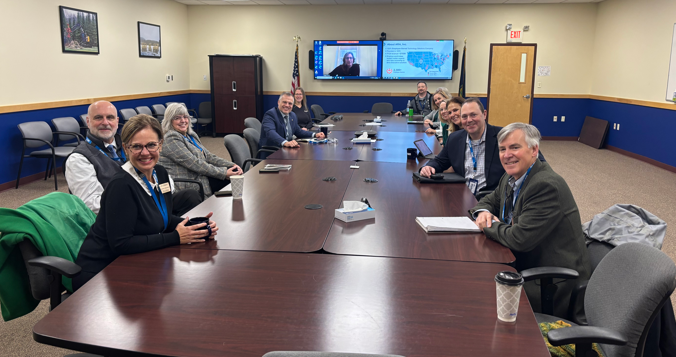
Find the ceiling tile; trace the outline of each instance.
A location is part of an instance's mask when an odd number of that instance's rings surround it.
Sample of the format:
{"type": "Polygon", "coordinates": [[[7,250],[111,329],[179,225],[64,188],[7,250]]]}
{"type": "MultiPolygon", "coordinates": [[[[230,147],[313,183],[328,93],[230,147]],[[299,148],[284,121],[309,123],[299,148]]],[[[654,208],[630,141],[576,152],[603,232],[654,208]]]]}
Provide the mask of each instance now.
{"type": "Polygon", "coordinates": [[[472,4],[477,2],[477,0],[449,0],[448,4],[472,4]]]}
{"type": "Polygon", "coordinates": [[[356,4],[364,4],[363,0],[335,0],[337,4],[341,5],[344,4],[351,4],[349,5],[356,4]]]}
{"type": "Polygon", "coordinates": [[[536,3],[561,3],[565,0],[536,0],[535,4],[536,3]]]}
{"type": "Polygon", "coordinates": [[[259,5],[284,5],[283,3],[277,0],[251,0],[254,2],[259,5]]]}
{"type": "Polygon", "coordinates": [[[225,1],[219,0],[200,0],[200,2],[201,2],[208,5],[231,5],[225,1]]]}
{"type": "Polygon", "coordinates": [[[508,0],[479,0],[475,3],[480,4],[497,4],[504,3],[508,0]]]}
{"type": "Polygon", "coordinates": [[[286,5],[310,5],[310,3],[308,1],[304,0],[279,0],[286,5]]]}
{"type": "Polygon", "coordinates": [[[507,0],[506,4],[516,4],[529,3],[533,3],[536,1],[534,0],[507,0]]]}
{"type": "Polygon", "coordinates": [[[417,4],[421,1],[419,0],[392,0],[392,4],[417,4]]]}
{"type": "Polygon", "coordinates": [[[229,1],[225,0],[231,5],[258,5],[258,4],[252,1],[229,1]]]}
{"type": "Polygon", "coordinates": [[[449,2],[449,0],[420,0],[420,3],[423,4],[445,4],[449,2]]]}
{"type": "Polygon", "coordinates": [[[392,0],[364,0],[364,3],[367,4],[391,4],[392,2],[392,0]]]}
{"type": "Polygon", "coordinates": [[[309,3],[313,5],[336,5],[336,2],[333,0],[308,0],[309,3]]]}
{"type": "Polygon", "coordinates": [[[566,0],[565,3],[586,3],[593,2],[595,1],[589,0],[566,0]]]}

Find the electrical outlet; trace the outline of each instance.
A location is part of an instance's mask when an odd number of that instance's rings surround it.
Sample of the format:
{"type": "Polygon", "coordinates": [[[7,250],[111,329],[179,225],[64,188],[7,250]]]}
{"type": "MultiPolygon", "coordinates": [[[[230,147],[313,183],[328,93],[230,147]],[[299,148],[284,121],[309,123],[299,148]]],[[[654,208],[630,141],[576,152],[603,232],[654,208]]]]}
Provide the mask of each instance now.
{"type": "Polygon", "coordinates": [[[557,122],[558,118],[557,116],[554,116],[553,119],[554,122],[557,122]]]}
{"type": "Polygon", "coordinates": [[[170,82],[171,80],[171,78],[169,74],[167,74],[166,77],[166,82],[170,82]]]}
{"type": "Polygon", "coordinates": [[[561,116],[561,122],[565,122],[565,116],[561,116]]]}
{"type": "Polygon", "coordinates": [[[203,78],[204,81],[207,81],[207,75],[204,75],[203,78]]]}
{"type": "Polygon", "coordinates": [[[537,83],[537,88],[541,88],[542,87],[542,83],[540,82],[537,83]]]}

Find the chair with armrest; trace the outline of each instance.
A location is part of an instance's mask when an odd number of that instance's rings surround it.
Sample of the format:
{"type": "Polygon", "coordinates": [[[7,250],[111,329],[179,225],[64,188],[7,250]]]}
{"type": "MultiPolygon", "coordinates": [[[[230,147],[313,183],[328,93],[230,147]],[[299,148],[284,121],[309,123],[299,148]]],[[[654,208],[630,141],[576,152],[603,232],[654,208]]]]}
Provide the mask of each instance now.
{"type": "MultiPolygon", "coordinates": [[[[224,137],[224,144],[226,148],[230,154],[232,161],[238,165],[245,172],[247,172],[250,166],[248,165],[250,164],[254,165],[264,160],[260,159],[252,158],[250,150],[246,141],[241,137],[235,134],[230,134],[224,137]]],[[[272,151],[271,149],[266,151],[272,151]]]]}
{"type": "Polygon", "coordinates": [[[262,125],[261,121],[256,118],[252,117],[247,117],[249,118],[245,118],[244,122],[245,128],[251,128],[256,130],[259,134],[262,130],[262,125]]]}
{"type": "Polygon", "coordinates": [[[87,118],[88,114],[86,112],[85,114],[81,114],[79,117],[80,123],[80,133],[84,136],[85,136],[88,129],[87,122],[87,118]]]}
{"type": "Polygon", "coordinates": [[[148,106],[138,106],[134,109],[136,110],[138,114],[144,114],[156,117],[148,106]]]}
{"type": "Polygon", "coordinates": [[[203,201],[206,199],[204,192],[204,188],[201,182],[197,180],[190,179],[184,178],[176,178],[172,177],[172,181],[177,182],[190,183],[198,185],[198,191],[203,201]]]}
{"type": "MultiPolygon", "coordinates": [[[[208,125],[213,123],[211,107],[211,102],[210,101],[206,102],[201,102],[199,105],[199,115],[197,118],[197,124],[200,126],[205,127],[208,125]]],[[[214,128],[212,124],[212,137],[216,137],[215,126],[214,128]]],[[[200,135],[200,132],[198,132],[198,135],[200,135]]]]}
{"type": "MultiPolygon", "coordinates": [[[[570,344],[576,344],[576,356],[594,356],[591,343],[598,343],[607,357],[622,356],[643,357],[647,337],[654,320],[676,287],[676,267],[671,259],[664,253],[650,246],[638,243],[625,243],[613,249],[602,260],[594,271],[585,289],[584,304],[587,326],[582,326],[571,321],[572,327],[551,330],[548,334],[549,343],[555,346],[570,344]]],[[[553,322],[561,318],[543,314],[536,314],[537,322],[553,322]]]]}
{"type": "Polygon", "coordinates": [[[161,122],[162,122],[166,108],[163,104],[154,104],[153,106],[152,104],[152,109],[154,112],[154,116],[161,122]]]}
{"type": "MultiPolygon", "coordinates": [[[[18,127],[22,135],[23,142],[23,146],[19,168],[15,188],[18,189],[24,158],[30,157],[47,159],[47,165],[45,175],[45,180],[51,176],[55,166],[56,158],[65,158],[76,148],[73,146],[58,146],[54,145],[54,134],[66,134],[73,136],[72,132],[53,132],[47,122],[35,121],[33,122],[27,122],[19,124],[18,127]],[[44,146],[50,146],[46,149],[38,150],[33,151],[26,155],[26,148],[38,148],[44,146]]],[[[54,174],[55,186],[55,190],[58,190],[57,176],[54,174]]],[[[76,136],[79,144],[80,139],[76,136]]]]}
{"type": "Polygon", "coordinates": [[[121,109],[119,110],[120,116],[119,114],[120,124],[120,128],[130,119],[134,116],[138,114],[135,109],[129,108],[124,108],[126,109],[121,109]]]}
{"type": "Polygon", "coordinates": [[[311,105],[311,109],[314,115],[316,120],[322,121],[328,117],[333,114],[335,114],[335,112],[333,112],[325,113],[323,109],[320,105],[316,104],[312,104],[314,105],[311,105]]]}
{"type": "Polygon", "coordinates": [[[271,351],[262,356],[265,357],[405,357],[400,355],[382,354],[372,354],[354,353],[332,352],[299,351],[271,351]]]}
{"type": "Polygon", "coordinates": [[[376,115],[385,114],[391,114],[393,111],[393,106],[391,103],[383,102],[377,102],[379,103],[374,103],[371,110],[371,113],[376,115]]]}
{"type": "Polygon", "coordinates": [[[258,154],[261,152],[269,152],[271,153],[277,151],[280,147],[270,146],[263,146],[260,150],[258,149],[260,137],[260,132],[259,132],[252,128],[244,128],[243,135],[247,142],[250,149],[251,157],[258,158],[258,154]]]}
{"type": "Polygon", "coordinates": [[[78,139],[77,142],[72,142],[61,145],[66,147],[71,146],[76,147],[80,142],[85,140],[84,136],[80,134],[80,126],[78,122],[75,118],[71,117],[62,117],[60,118],[55,118],[51,120],[52,124],[56,130],[59,134],[56,137],[56,146],[59,146],[59,141],[66,141],[74,139],[78,139]]]}

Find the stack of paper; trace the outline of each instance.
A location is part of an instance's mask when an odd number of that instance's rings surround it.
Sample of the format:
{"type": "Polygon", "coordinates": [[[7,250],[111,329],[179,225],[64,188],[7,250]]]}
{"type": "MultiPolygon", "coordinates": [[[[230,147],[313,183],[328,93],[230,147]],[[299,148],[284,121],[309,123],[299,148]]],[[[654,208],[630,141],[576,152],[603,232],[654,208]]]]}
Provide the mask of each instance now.
{"type": "Polygon", "coordinates": [[[427,232],[482,232],[473,221],[467,217],[416,217],[416,222],[427,232]]]}
{"type": "Polygon", "coordinates": [[[270,170],[287,171],[291,169],[292,165],[272,164],[267,164],[263,169],[270,170]]]}
{"type": "Polygon", "coordinates": [[[364,124],[367,126],[378,126],[383,125],[382,123],[378,122],[368,122],[364,124]]]}

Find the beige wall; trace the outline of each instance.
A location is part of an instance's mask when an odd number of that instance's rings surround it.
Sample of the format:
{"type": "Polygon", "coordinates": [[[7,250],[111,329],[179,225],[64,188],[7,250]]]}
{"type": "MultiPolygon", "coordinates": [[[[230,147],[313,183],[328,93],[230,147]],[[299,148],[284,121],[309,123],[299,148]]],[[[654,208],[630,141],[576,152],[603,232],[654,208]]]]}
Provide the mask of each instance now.
{"type": "Polygon", "coordinates": [[[674,23],[676,23],[676,2],[672,0],[649,0],[645,1],[613,0],[600,3],[597,21],[593,63],[592,67],[593,77],[592,94],[661,102],[665,101],[666,90],[674,23]]]}
{"type": "Polygon", "coordinates": [[[3,18],[0,22],[0,105],[45,102],[188,89],[187,22],[187,6],[171,0],[58,0],[1,0],[0,11],[3,18]],[[61,50],[59,5],[90,11],[98,12],[100,55],[64,54],[61,50]],[[138,58],[137,20],[161,26],[162,50],[162,59],[138,58]],[[174,74],[174,81],[169,83],[165,81],[165,74],[174,74]]]}
{"type": "MultiPolygon", "coordinates": [[[[413,5],[297,6],[188,6],[190,89],[209,89],[209,82],[202,79],[209,74],[208,54],[261,54],[264,60],[264,90],[269,91],[289,90],[295,47],[292,37],[300,34],[301,85],[311,92],[415,92],[415,85],[410,81],[394,82],[386,81],[321,81],[312,79],[312,71],[308,69],[307,57],[314,40],[349,39],[377,39],[382,31],[386,32],[389,39],[439,39],[451,38],[456,40],[456,47],[462,56],[462,38],[468,38],[468,68],[467,93],[486,93],[487,87],[490,43],[505,43],[504,25],[511,22],[515,28],[530,25],[531,31],[525,34],[525,42],[538,43],[537,65],[549,65],[553,68],[551,77],[536,77],[536,82],[542,82],[542,88],[536,88],[536,93],[577,94],[589,94],[591,86],[591,66],[598,4],[467,5],[413,5]]],[[[452,81],[430,81],[429,87],[447,86],[451,91],[457,91],[460,71],[456,71],[452,81]]]]}

